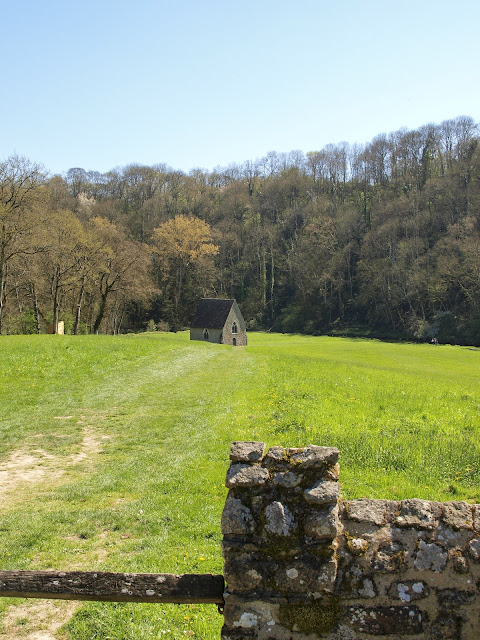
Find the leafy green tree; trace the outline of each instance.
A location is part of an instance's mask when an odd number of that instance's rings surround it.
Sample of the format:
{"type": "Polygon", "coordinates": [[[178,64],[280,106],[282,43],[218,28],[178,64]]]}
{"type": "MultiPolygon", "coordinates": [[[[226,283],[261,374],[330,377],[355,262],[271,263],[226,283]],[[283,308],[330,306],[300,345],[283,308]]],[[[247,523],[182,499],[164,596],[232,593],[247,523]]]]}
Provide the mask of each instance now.
{"type": "Polygon", "coordinates": [[[218,252],[218,246],[213,243],[211,228],[209,224],[198,218],[191,216],[178,215],[159,226],[153,231],[152,238],[154,245],[154,253],[160,284],[164,291],[164,296],[172,305],[171,319],[174,330],[178,329],[186,319],[185,311],[182,307],[185,285],[195,281],[197,285],[192,287],[191,293],[193,298],[209,289],[215,277],[215,271],[213,267],[213,258],[218,252]]]}

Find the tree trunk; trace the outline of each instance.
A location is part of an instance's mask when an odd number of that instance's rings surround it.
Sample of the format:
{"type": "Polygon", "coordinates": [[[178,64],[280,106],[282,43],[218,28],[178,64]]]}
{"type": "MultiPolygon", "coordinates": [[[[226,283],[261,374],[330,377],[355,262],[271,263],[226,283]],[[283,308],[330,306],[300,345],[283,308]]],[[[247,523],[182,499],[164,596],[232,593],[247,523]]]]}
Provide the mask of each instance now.
{"type": "MultiPolygon", "coordinates": [[[[2,243],[0,250],[0,335],[2,334],[3,322],[3,314],[5,285],[6,269],[5,251],[5,247],[2,243]]],[[[5,231],[5,228],[2,229],[5,231]]]]}
{"type": "Polygon", "coordinates": [[[107,302],[107,298],[110,291],[110,289],[106,288],[105,292],[102,293],[101,301],[99,311],[95,320],[93,331],[94,334],[98,334],[101,323],[105,314],[107,302]]]}
{"type": "Polygon", "coordinates": [[[260,280],[261,300],[262,313],[264,312],[266,305],[267,278],[266,269],[266,257],[264,248],[262,248],[259,253],[260,280]]]}
{"type": "Polygon", "coordinates": [[[36,290],[34,283],[30,283],[30,290],[32,298],[33,304],[33,309],[36,326],[37,334],[38,336],[40,333],[40,320],[39,315],[38,300],[36,290]]]}
{"type": "Polygon", "coordinates": [[[176,285],[174,297],[174,315],[173,324],[174,322],[173,331],[175,332],[179,329],[179,315],[178,311],[182,294],[184,275],[184,268],[182,264],[179,264],[177,268],[176,279],[176,285]]]}
{"type": "Polygon", "coordinates": [[[60,290],[59,281],[59,270],[57,267],[55,278],[54,288],[53,311],[53,334],[57,334],[58,329],[59,307],[59,288],[60,290]]]}
{"type": "Polygon", "coordinates": [[[73,330],[74,335],[78,335],[79,327],[80,323],[81,309],[84,297],[85,287],[86,276],[84,275],[82,279],[82,282],[80,291],[77,305],[75,321],[74,326],[74,332],[73,330]]]}
{"type": "Polygon", "coordinates": [[[274,301],[275,279],[275,266],[274,255],[273,244],[270,251],[271,261],[270,287],[270,305],[271,311],[270,309],[271,320],[275,322],[275,308],[274,301]]]}

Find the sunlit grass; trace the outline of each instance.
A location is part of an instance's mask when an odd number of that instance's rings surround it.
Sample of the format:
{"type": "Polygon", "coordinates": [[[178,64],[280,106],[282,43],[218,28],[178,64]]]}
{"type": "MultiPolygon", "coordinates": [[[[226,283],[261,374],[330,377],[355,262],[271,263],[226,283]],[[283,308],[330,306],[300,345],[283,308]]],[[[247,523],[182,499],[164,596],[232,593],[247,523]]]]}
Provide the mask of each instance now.
{"type": "MultiPolygon", "coordinates": [[[[186,333],[119,336],[14,336],[1,338],[2,358],[0,365],[0,465],[14,452],[23,451],[42,457],[46,471],[37,484],[20,483],[0,506],[0,563],[2,568],[31,569],[93,569],[152,572],[222,572],[219,523],[226,492],[223,485],[231,440],[260,439],[270,445],[299,446],[312,443],[339,447],[343,496],[392,498],[419,497],[436,500],[480,500],[479,472],[480,352],[460,347],[382,343],[375,341],[252,333],[247,349],[190,342],[186,333]],[[86,434],[98,444],[82,459],[86,434]]],[[[66,638],[81,640],[176,638],[218,638],[221,619],[213,605],[178,606],[83,603],[65,630],[66,638]]],[[[0,611],[12,603],[1,599],[0,611]]]]}

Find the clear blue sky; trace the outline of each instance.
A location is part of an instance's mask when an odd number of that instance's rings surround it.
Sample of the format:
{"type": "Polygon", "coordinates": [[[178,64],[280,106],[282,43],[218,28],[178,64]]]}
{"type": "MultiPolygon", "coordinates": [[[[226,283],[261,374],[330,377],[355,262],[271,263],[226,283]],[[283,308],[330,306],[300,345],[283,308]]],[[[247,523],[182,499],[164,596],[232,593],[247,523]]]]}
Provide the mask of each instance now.
{"type": "Polygon", "coordinates": [[[479,0],[287,0],[177,0],[87,0],[76,2],[64,0],[1,1],[1,41],[0,160],[15,152],[45,165],[54,174],[76,167],[104,172],[118,165],[166,163],[176,169],[211,168],[261,157],[269,151],[318,150],[330,142],[369,142],[376,134],[466,115],[480,121],[480,49],[479,45],[480,5],[479,0]]]}

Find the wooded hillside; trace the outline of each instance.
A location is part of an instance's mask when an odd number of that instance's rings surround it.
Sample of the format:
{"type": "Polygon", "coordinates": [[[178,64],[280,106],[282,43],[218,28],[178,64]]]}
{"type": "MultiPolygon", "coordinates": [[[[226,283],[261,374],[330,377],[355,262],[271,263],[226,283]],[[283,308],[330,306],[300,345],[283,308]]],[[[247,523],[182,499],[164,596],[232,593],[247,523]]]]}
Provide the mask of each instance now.
{"type": "Polygon", "coordinates": [[[378,135],[367,145],[332,144],[317,152],[268,153],[263,159],[206,172],[197,168],[186,174],[163,165],[148,166],[130,165],[104,174],[73,167],[63,176],[50,177],[40,165],[16,155],[0,164],[0,330],[4,333],[45,332],[48,322],[65,319],[67,332],[112,332],[158,326],[175,330],[187,325],[199,296],[236,297],[251,328],[290,332],[359,334],[377,336],[480,344],[480,161],[479,128],[472,118],[464,116],[435,125],[378,135]]]}

